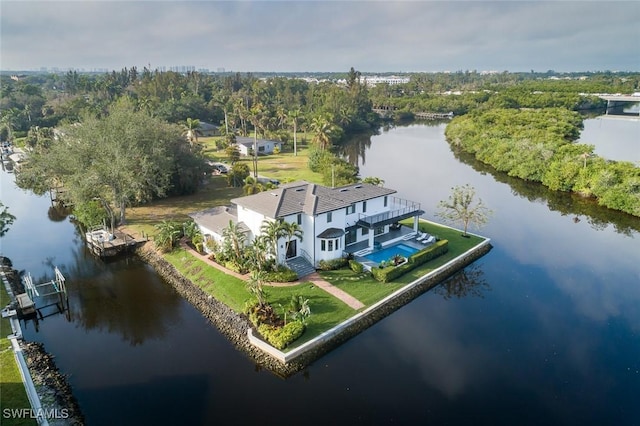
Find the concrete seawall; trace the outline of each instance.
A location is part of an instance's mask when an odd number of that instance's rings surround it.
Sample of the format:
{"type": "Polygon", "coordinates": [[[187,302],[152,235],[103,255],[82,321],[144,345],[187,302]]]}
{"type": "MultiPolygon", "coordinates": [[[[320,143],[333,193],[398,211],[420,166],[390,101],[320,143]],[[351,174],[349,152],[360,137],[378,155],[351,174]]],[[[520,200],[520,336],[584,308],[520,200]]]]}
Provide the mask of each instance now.
{"type": "Polygon", "coordinates": [[[492,247],[489,238],[477,246],[466,252],[439,268],[407,285],[380,301],[312,340],[287,352],[281,352],[254,336],[251,329],[252,325],[245,316],[237,313],[201,290],[179,272],[148,244],[137,250],[138,255],[149,264],[187,300],[195,307],[224,335],[231,341],[236,348],[264,367],[283,377],[287,377],[301,370],[347,340],[355,336],[437,285],[451,275],[469,265],[490,251],[492,247]]]}

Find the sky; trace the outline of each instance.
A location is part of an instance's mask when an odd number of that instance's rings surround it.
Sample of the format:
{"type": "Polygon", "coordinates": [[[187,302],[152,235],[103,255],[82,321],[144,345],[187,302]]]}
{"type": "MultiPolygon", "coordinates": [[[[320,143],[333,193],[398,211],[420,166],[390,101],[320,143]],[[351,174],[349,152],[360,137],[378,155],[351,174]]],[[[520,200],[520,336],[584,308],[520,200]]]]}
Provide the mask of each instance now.
{"type": "Polygon", "coordinates": [[[152,1],[58,1],[0,0],[0,70],[37,70],[41,67],[67,69],[120,69],[124,67],[152,67],[193,66],[198,69],[250,72],[341,72],[353,67],[362,72],[433,72],[466,70],[489,71],[640,71],[640,1],[393,1],[152,1]]]}

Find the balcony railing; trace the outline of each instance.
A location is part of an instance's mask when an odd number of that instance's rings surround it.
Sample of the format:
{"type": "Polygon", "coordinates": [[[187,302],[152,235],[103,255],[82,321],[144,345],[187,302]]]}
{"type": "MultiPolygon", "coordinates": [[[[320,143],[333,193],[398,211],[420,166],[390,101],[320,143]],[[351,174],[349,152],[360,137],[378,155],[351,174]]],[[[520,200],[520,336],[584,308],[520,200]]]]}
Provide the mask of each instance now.
{"type": "Polygon", "coordinates": [[[368,228],[373,228],[389,224],[411,217],[418,216],[424,213],[421,209],[420,203],[395,197],[391,197],[391,202],[387,211],[371,215],[368,215],[360,213],[357,225],[368,228]]]}

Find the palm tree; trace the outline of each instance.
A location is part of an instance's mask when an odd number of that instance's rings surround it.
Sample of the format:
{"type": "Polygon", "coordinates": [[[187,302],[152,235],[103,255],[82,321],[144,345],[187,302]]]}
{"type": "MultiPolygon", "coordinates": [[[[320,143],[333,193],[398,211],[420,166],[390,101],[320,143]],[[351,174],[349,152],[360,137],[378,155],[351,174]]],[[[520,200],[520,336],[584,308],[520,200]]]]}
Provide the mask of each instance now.
{"type": "Polygon", "coordinates": [[[182,225],[176,222],[168,221],[165,220],[154,226],[158,231],[155,237],[155,243],[158,248],[163,251],[170,251],[174,247],[176,243],[180,238],[182,234],[182,225]]]}
{"type": "Polygon", "coordinates": [[[288,253],[290,244],[294,237],[302,241],[303,239],[303,230],[297,222],[289,222],[283,221],[281,225],[282,229],[283,236],[287,238],[287,242],[285,247],[286,249],[285,253],[288,253]]]}
{"type": "Polygon", "coordinates": [[[263,186],[256,178],[249,176],[245,179],[245,184],[243,188],[244,194],[246,195],[250,195],[258,193],[263,191],[263,186]]]}
{"type": "Polygon", "coordinates": [[[261,228],[261,233],[266,239],[269,244],[269,251],[271,255],[277,258],[277,248],[278,240],[284,236],[283,221],[281,220],[277,220],[273,221],[263,221],[261,228]]]}
{"type": "Polygon", "coordinates": [[[242,251],[247,237],[245,231],[242,230],[239,225],[230,220],[228,225],[223,231],[222,235],[225,240],[225,243],[228,244],[232,255],[235,261],[239,263],[242,257],[242,251]]]}
{"type": "Polygon", "coordinates": [[[290,119],[293,126],[294,153],[294,156],[297,156],[297,129],[298,123],[302,116],[302,113],[300,109],[301,108],[297,108],[288,112],[288,118],[290,119]]]}
{"type": "Polygon", "coordinates": [[[255,270],[251,272],[251,273],[247,282],[247,290],[256,297],[258,304],[260,308],[264,308],[267,304],[266,294],[263,288],[263,286],[266,280],[265,277],[265,273],[262,271],[255,270]]]}
{"type": "Polygon", "coordinates": [[[253,168],[254,178],[258,179],[257,178],[258,174],[258,169],[257,165],[258,161],[258,156],[257,141],[258,129],[262,129],[264,136],[265,132],[265,126],[267,118],[265,112],[263,105],[258,103],[251,108],[249,116],[250,120],[254,127],[254,135],[253,158],[253,168]]]}
{"type": "Polygon", "coordinates": [[[187,118],[184,127],[185,128],[187,137],[190,143],[198,142],[198,134],[200,126],[200,121],[197,119],[187,118]]]}
{"type": "Polygon", "coordinates": [[[226,91],[222,91],[214,96],[213,101],[214,105],[218,106],[223,110],[225,123],[225,135],[229,135],[229,115],[230,111],[233,107],[231,103],[230,104],[231,97],[230,93],[226,91]]]}
{"type": "Polygon", "coordinates": [[[335,130],[334,126],[328,116],[317,116],[312,120],[311,125],[311,130],[314,134],[313,138],[313,142],[317,144],[322,150],[324,150],[331,146],[331,137],[335,130]]]}
{"type": "Polygon", "coordinates": [[[250,247],[249,253],[251,261],[247,263],[253,263],[249,269],[254,270],[262,271],[267,267],[267,263],[270,244],[265,235],[260,235],[255,238],[252,243],[250,247]]]}

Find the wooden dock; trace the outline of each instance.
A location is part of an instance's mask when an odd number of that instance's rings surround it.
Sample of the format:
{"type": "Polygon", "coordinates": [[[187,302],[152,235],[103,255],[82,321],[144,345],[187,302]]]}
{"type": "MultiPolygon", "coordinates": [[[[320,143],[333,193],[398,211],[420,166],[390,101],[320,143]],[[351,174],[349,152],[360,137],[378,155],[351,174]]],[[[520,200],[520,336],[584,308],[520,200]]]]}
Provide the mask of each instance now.
{"type": "Polygon", "coordinates": [[[136,238],[126,233],[119,230],[114,230],[113,234],[102,228],[98,228],[88,232],[85,235],[87,245],[93,254],[99,257],[111,257],[127,251],[132,250],[139,245],[147,241],[146,237],[140,238],[136,238]]]}

